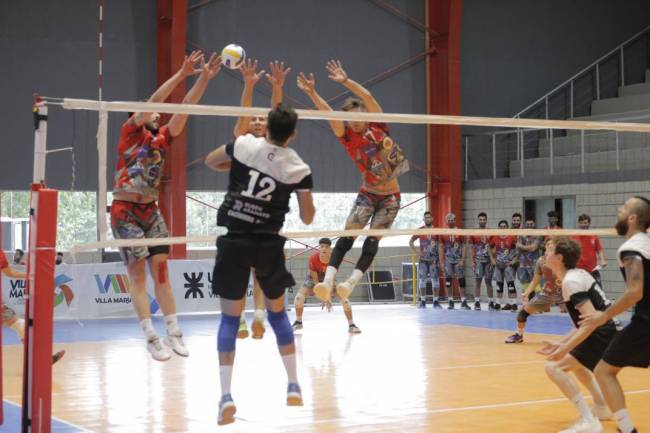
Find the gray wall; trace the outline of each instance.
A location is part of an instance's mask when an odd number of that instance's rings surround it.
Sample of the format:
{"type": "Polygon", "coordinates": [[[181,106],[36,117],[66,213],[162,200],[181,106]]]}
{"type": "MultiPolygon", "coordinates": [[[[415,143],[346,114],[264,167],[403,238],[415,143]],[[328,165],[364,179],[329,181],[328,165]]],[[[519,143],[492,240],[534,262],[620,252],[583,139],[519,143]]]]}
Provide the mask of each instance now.
{"type": "Polygon", "coordinates": [[[650,24],[650,3],[646,0],[547,0],[543,1],[527,0],[501,0],[495,1],[473,0],[463,0],[463,10],[461,52],[462,114],[510,117],[628,38],[650,24]]]}
{"type": "MultiPolygon", "coordinates": [[[[98,51],[97,45],[98,9],[97,2],[82,0],[47,1],[42,0],[0,1],[0,94],[2,98],[0,113],[3,135],[0,141],[3,156],[0,160],[0,189],[27,190],[32,178],[34,132],[31,112],[32,94],[36,92],[47,96],[97,99],[98,51]]],[[[155,84],[155,0],[114,0],[106,3],[104,19],[105,65],[104,99],[131,100],[153,92],[155,84]]],[[[97,156],[96,147],[97,112],[68,112],[58,108],[50,109],[50,121],[48,125],[48,149],[74,146],[76,163],[76,189],[96,189],[97,156]]],[[[63,189],[71,189],[71,156],[68,151],[48,156],[47,180],[49,185],[63,189]]],[[[111,116],[109,141],[114,144],[122,115],[111,116]]]]}

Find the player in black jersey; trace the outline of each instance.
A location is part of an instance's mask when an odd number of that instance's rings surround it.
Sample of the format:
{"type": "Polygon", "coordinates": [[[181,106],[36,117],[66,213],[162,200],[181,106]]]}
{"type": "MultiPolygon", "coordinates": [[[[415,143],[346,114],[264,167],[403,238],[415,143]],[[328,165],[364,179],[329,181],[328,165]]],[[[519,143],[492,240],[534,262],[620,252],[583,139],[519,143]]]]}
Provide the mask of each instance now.
{"type": "Polygon", "coordinates": [[[594,312],[582,316],[581,324],[595,326],[634,307],[634,312],[630,322],[616,337],[610,344],[595,370],[596,376],[609,406],[617,423],[619,431],[623,433],[637,432],[626,409],[625,397],[617,376],[623,367],[649,368],[650,363],[650,239],[646,232],[650,226],[650,201],[643,197],[636,196],[629,199],[618,209],[616,231],[627,239],[618,250],[618,262],[626,284],[625,292],[604,312],[594,312]]]}
{"type": "Polygon", "coordinates": [[[290,193],[297,192],[301,220],[306,224],[311,224],[315,212],[311,191],[313,184],[310,168],[288,144],[294,138],[297,115],[293,109],[280,103],[268,115],[267,133],[265,137],[255,137],[250,134],[238,137],[235,141],[213,151],[206,159],[206,164],[215,170],[225,170],[230,166],[228,191],[218,211],[217,225],[227,227],[228,233],[217,238],[217,254],[213,274],[212,290],[221,297],[221,320],[218,332],[218,346],[222,395],[219,407],[218,425],[233,423],[236,410],[230,391],[239,318],[244,307],[246,290],[251,267],[255,269],[255,275],[265,295],[268,320],[275,334],[288,377],[287,405],[302,405],[302,396],[297,380],[294,334],[284,307],[284,290],[296,283],[285,267],[284,243],[286,239],[278,234],[289,211],[290,193]]]}
{"type": "Polygon", "coordinates": [[[580,245],[574,240],[567,237],[556,237],[547,243],[546,264],[561,282],[562,297],[575,328],[558,342],[547,342],[538,352],[547,356],[546,374],[575,406],[581,417],[576,423],[560,433],[602,433],[602,426],[599,419],[608,419],[611,415],[597,382],[592,372],[602,357],[609,343],[616,335],[616,327],[613,321],[609,320],[598,326],[579,326],[580,315],[606,310],[608,306],[607,298],[598,284],[586,270],[576,268],[581,252],[580,245]],[[594,400],[594,409],[589,407],[581,393],[578,384],[569,372],[573,373],[578,380],[589,390],[594,400]]]}

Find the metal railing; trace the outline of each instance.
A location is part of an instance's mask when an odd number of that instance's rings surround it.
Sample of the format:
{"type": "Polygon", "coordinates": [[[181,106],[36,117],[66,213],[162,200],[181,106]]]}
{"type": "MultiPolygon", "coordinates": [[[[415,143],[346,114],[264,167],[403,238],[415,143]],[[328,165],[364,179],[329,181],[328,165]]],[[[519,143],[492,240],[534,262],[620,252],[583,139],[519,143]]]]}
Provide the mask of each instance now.
{"type": "MultiPolygon", "coordinates": [[[[563,174],[570,170],[574,172],[612,171],[635,166],[634,149],[650,147],[650,135],[639,133],[623,133],[605,132],[591,133],[544,129],[497,130],[478,134],[464,135],[464,174],[465,180],[563,174]],[[543,163],[547,165],[542,173],[539,165],[543,163]]],[[[639,61],[638,47],[650,47],[650,25],[611,50],[517,113],[513,118],[539,118],[565,120],[571,118],[591,115],[592,102],[618,96],[619,87],[642,81],[650,67],[650,51],[643,49],[643,61],[639,61]]],[[[631,115],[623,116],[609,115],[607,121],[627,121],[650,122],[650,107],[631,115]]]]}

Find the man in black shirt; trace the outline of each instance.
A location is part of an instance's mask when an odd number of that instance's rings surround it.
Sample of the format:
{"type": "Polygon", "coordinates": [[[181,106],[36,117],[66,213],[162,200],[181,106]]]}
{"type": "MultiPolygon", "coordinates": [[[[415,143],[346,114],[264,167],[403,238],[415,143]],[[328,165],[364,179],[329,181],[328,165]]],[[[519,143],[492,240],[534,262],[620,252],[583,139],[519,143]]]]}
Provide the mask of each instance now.
{"type": "Polygon", "coordinates": [[[557,237],[548,242],[545,256],[547,265],[561,282],[562,297],[575,328],[558,342],[547,342],[538,352],[547,356],[546,374],[575,406],[581,417],[576,423],[561,433],[602,433],[602,426],[598,418],[606,419],[611,416],[597,382],[592,372],[600,360],[608,345],[616,334],[616,328],[612,319],[598,326],[579,326],[580,315],[607,310],[608,302],[602,290],[591,274],[582,269],[576,268],[581,252],[580,245],[574,240],[567,237],[557,237]],[[575,379],[569,373],[571,372],[589,390],[594,400],[593,411],[587,404],[575,379]]]}
{"type": "Polygon", "coordinates": [[[594,312],[581,316],[581,323],[594,326],[607,321],[615,316],[635,307],[631,321],[610,344],[595,371],[597,379],[617,423],[619,431],[623,433],[632,433],[636,431],[627,410],[623,391],[617,379],[618,374],[623,367],[649,368],[650,362],[650,240],[646,232],[650,225],[650,201],[643,197],[636,196],[629,199],[618,209],[616,231],[627,239],[618,250],[618,260],[626,285],[625,291],[610,308],[603,312],[594,312]]]}
{"type": "Polygon", "coordinates": [[[302,395],[297,380],[294,334],[284,307],[284,290],[296,283],[285,267],[284,243],[286,239],[278,234],[289,211],[290,193],[297,192],[301,220],[306,224],[311,224],[315,212],[311,191],[313,184],[310,168],[288,144],[294,138],[297,115],[293,109],[281,103],[269,112],[266,137],[255,137],[250,134],[238,137],[235,141],[213,151],[206,159],[206,164],[216,170],[229,170],[228,191],[218,211],[217,225],[227,227],[228,233],[217,238],[217,254],[213,274],[213,290],[221,299],[221,319],[218,335],[218,346],[222,395],[219,407],[218,425],[233,423],[236,410],[230,391],[235,352],[236,337],[251,268],[255,268],[255,275],[265,295],[269,322],[276,335],[277,342],[288,377],[287,405],[302,405],[302,395]]]}

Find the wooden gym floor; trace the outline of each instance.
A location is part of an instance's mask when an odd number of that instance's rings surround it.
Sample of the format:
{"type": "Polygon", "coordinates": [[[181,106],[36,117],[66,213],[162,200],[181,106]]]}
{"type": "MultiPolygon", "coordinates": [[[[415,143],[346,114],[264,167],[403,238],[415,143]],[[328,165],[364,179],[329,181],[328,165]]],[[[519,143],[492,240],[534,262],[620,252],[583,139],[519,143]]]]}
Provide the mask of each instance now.
{"type": "MultiPolygon", "coordinates": [[[[530,318],[525,344],[507,345],[503,342],[515,326],[515,315],[509,312],[421,310],[408,305],[354,306],[355,320],[364,333],[351,336],[339,305],[329,314],[315,307],[305,309],[303,330],[296,336],[300,378],[305,401],[303,408],[289,408],[284,405],[286,376],[270,330],[261,341],[239,339],[232,393],[238,408],[236,423],[219,428],[216,423],[219,391],[216,339],[218,315],[182,317],[180,321],[191,356],[186,359],[175,357],[163,364],[152,360],[145,349],[136,320],[101,320],[85,322],[82,326],[72,321],[55,323],[55,346],[68,352],[53,372],[53,431],[62,433],[83,431],[106,432],[418,432],[556,432],[567,427],[578,417],[573,407],[544,375],[544,359],[535,353],[543,339],[555,337],[571,327],[567,315],[547,314],[530,318]]],[[[18,432],[22,350],[12,332],[5,330],[3,365],[6,421],[0,432],[18,432]]],[[[630,412],[638,427],[650,427],[650,371],[627,369],[621,374],[630,412]]],[[[605,432],[616,432],[614,422],[604,422],[605,432]]],[[[156,321],[158,331],[163,332],[162,322],[156,321]]]]}

